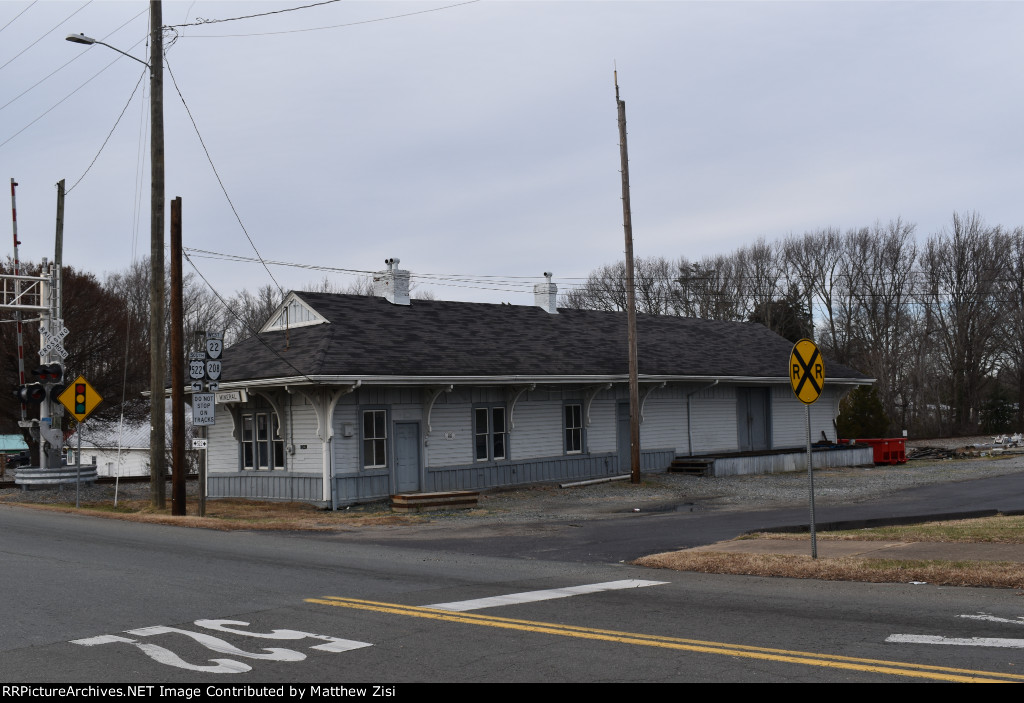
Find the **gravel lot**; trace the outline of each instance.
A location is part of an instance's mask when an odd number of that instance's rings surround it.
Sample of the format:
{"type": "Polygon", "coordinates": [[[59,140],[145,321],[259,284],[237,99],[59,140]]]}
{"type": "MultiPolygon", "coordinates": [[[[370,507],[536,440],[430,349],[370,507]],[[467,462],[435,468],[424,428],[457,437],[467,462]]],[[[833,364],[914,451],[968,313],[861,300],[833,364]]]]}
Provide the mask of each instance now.
{"type": "MultiPolygon", "coordinates": [[[[806,505],[808,490],[806,472],[784,474],[704,478],[672,474],[644,474],[642,486],[634,486],[627,480],[564,489],[552,484],[489,491],[482,495],[478,510],[428,514],[431,521],[522,523],[535,521],[609,518],[638,510],[642,512],[665,510],[690,505],[694,511],[748,510],[806,505]]],[[[912,461],[904,465],[815,471],[815,495],[817,505],[858,502],[887,495],[896,490],[936,483],[961,481],[1024,471],[1024,453],[991,458],[926,461],[912,461]]],[[[53,503],[75,503],[75,486],[71,485],[58,489],[23,491],[19,489],[0,489],[0,502],[53,503]]],[[[83,486],[81,497],[82,502],[113,501],[114,486],[83,486]]],[[[118,493],[120,500],[148,499],[149,484],[121,484],[118,493]]],[[[930,444],[952,448],[991,440],[987,437],[929,441],[930,444]]],[[[382,502],[349,509],[353,513],[369,513],[387,510],[387,504],[382,502]]],[[[189,482],[190,502],[195,493],[197,484],[189,482]]],[[[921,445],[925,442],[909,442],[908,445],[921,445]]]]}

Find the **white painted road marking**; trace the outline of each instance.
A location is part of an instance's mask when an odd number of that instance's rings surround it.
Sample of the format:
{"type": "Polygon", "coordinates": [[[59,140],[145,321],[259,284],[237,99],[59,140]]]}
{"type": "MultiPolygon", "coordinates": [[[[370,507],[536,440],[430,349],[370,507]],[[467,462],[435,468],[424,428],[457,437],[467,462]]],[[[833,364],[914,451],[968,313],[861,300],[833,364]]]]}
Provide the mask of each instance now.
{"type": "Polygon", "coordinates": [[[426,608],[462,612],[486,608],[563,598],[578,595],[606,591],[636,588],[665,584],[669,582],[652,581],[632,579],[561,588],[518,593],[479,599],[422,606],[426,608]]]}
{"type": "MultiPolygon", "coordinates": [[[[213,664],[194,664],[186,661],[172,651],[164,647],[117,635],[102,635],[71,641],[71,643],[90,647],[104,644],[121,643],[133,645],[152,659],[162,664],[190,670],[211,673],[244,673],[253,669],[249,664],[231,659],[209,659],[213,664]]],[[[203,633],[165,626],[151,626],[126,631],[126,634],[144,637],[172,634],[184,635],[213,651],[252,659],[291,662],[304,661],[306,657],[305,653],[283,648],[265,648],[260,652],[252,652],[241,649],[218,637],[203,633]]],[[[294,640],[309,638],[326,642],[325,644],[313,645],[309,649],[340,653],[373,645],[368,643],[294,630],[280,629],[267,633],[254,632],[229,626],[249,627],[249,622],[221,619],[217,620],[196,620],[195,624],[203,628],[261,639],[294,640]]]]}
{"type": "Polygon", "coordinates": [[[980,638],[949,638],[941,636],[896,634],[888,637],[885,641],[890,642],[949,645],[1018,648],[1024,649],[1024,639],[980,638]]]}
{"type": "Polygon", "coordinates": [[[1024,616],[1021,616],[1016,619],[1007,619],[985,614],[980,614],[976,615],[961,615],[958,617],[971,619],[982,620],[1020,625],[1024,625],[1024,616]]]}

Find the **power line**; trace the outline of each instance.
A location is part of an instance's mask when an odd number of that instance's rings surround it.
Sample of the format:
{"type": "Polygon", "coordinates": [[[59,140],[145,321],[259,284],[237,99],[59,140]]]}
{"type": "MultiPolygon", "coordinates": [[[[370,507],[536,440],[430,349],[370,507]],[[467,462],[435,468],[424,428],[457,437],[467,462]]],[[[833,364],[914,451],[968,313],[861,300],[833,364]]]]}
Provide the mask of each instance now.
{"type": "MultiPolygon", "coordinates": [[[[79,60],[86,52],[76,52],[74,57],[23,91],[0,107],[1,111],[28,93],[75,61],[79,60]]],[[[131,18],[111,32],[101,39],[104,41],[149,10],[145,9],[131,18]]],[[[137,42],[132,48],[138,44],[137,42]]]]}
{"type": "Polygon", "coordinates": [[[4,30],[9,26],[30,8],[35,5],[38,0],[34,0],[30,3],[10,20],[2,27],[0,27],[0,33],[4,30]]]}
{"type": "Polygon", "coordinates": [[[73,189],[81,182],[96,162],[123,117],[148,70],[144,68],[128,100],[125,105],[98,151],[83,174],[76,180],[74,184],[67,189],[66,194],[70,194],[73,189]]]}
{"type": "Polygon", "coordinates": [[[283,288],[270,271],[244,225],[236,208],[230,197],[201,135],[194,118],[180,90],[170,66],[165,57],[165,62],[173,84],[184,106],[210,165],[225,197],[242,230],[259,260],[268,274],[283,294],[283,288]]]}
{"type": "MultiPolygon", "coordinates": [[[[240,34],[216,35],[188,35],[188,38],[227,38],[261,36],[265,36],[306,32],[348,27],[359,25],[386,21],[445,10],[479,2],[481,0],[464,0],[466,1],[440,7],[395,15],[334,25],[290,30],[240,34]]],[[[191,26],[204,23],[195,23],[191,25],[173,25],[170,27],[191,26]]]]}
{"type": "Polygon", "coordinates": [[[63,20],[46,32],[6,62],[0,66],[0,71],[38,43],[43,39],[69,20],[75,15],[93,2],[95,0],[87,0],[87,2],[69,15],[68,17],[63,20]]]}
{"type": "Polygon", "coordinates": [[[275,349],[264,339],[259,335],[258,331],[253,329],[234,309],[212,285],[193,262],[187,253],[183,249],[183,255],[188,262],[210,290],[217,298],[226,310],[239,321],[252,336],[264,346],[280,360],[286,364],[300,376],[304,378],[312,384],[316,385],[316,382],[300,370],[289,360],[282,355],[275,349]]]}
{"type": "MultiPolygon", "coordinates": [[[[97,77],[108,69],[118,61],[123,60],[123,56],[119,55],[102,69],[88,79],[63,98],[46,110],[15,133],[2,142],[0,142],[0,149],[14,139],[76,93],[97,77]]],[[[142,41],[139,41],[132,48],[142,41]]]]}
{"type": "Polygon", "coordinates": [[[237,17],[214,19],[197,18],[196,22],[173,25],[166,25],[165,28],[186,27],[229,22],[286,13],[339,2],[341,0],[321,0],[323,1],[303,6],[296,7],[237,17]]]}

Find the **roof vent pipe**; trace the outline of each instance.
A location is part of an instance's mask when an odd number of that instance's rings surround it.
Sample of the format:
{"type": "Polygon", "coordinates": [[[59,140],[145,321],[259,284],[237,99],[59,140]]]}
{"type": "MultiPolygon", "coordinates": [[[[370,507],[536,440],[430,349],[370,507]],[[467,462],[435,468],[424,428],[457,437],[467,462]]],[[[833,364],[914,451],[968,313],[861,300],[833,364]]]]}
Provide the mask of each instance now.
{"type": "Polygon", "coordinates": [[[535,305],[543,309],[550,314],[558,314],[557,305],[557,285],[552,282],[553,273],[549,272],[543,272],[546,282],[535,284],[534,291],[535,305]]]}

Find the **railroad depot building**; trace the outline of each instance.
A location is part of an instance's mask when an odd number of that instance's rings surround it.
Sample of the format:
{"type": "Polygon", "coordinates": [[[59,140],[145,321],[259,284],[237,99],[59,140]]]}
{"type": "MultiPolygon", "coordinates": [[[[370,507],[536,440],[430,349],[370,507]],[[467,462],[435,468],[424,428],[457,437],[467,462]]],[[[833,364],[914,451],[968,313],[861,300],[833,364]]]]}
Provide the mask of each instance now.
{"type": "MultiPolygon", "coordinates": [[[[257,335],[225,349],[215,425],[208,428],[208,490],[210,496],[302,500],[337,506],[403,493],[477,489],[542,481],[605,477],[630,471],[626,313],[556,308],[557,287],[551,281],[535,285],[535,306],[409,299],[409,272],[392,267],[377,276],[378,296],[291,292],[257,335]]],[[[806,436],[804,405],[794,398],[787,374],[792,344],[759,324],[638,314],[637,333],[641,411],[641,462],[643,471],[662,471],[678,456],[791,448],[802,452],[806,436]]],[[[871,381],[852,369],[828,362],[824,390],[810,410],[812,438],[836,440],[834,424],[840,398],[853,387],[871,381]]]]}

